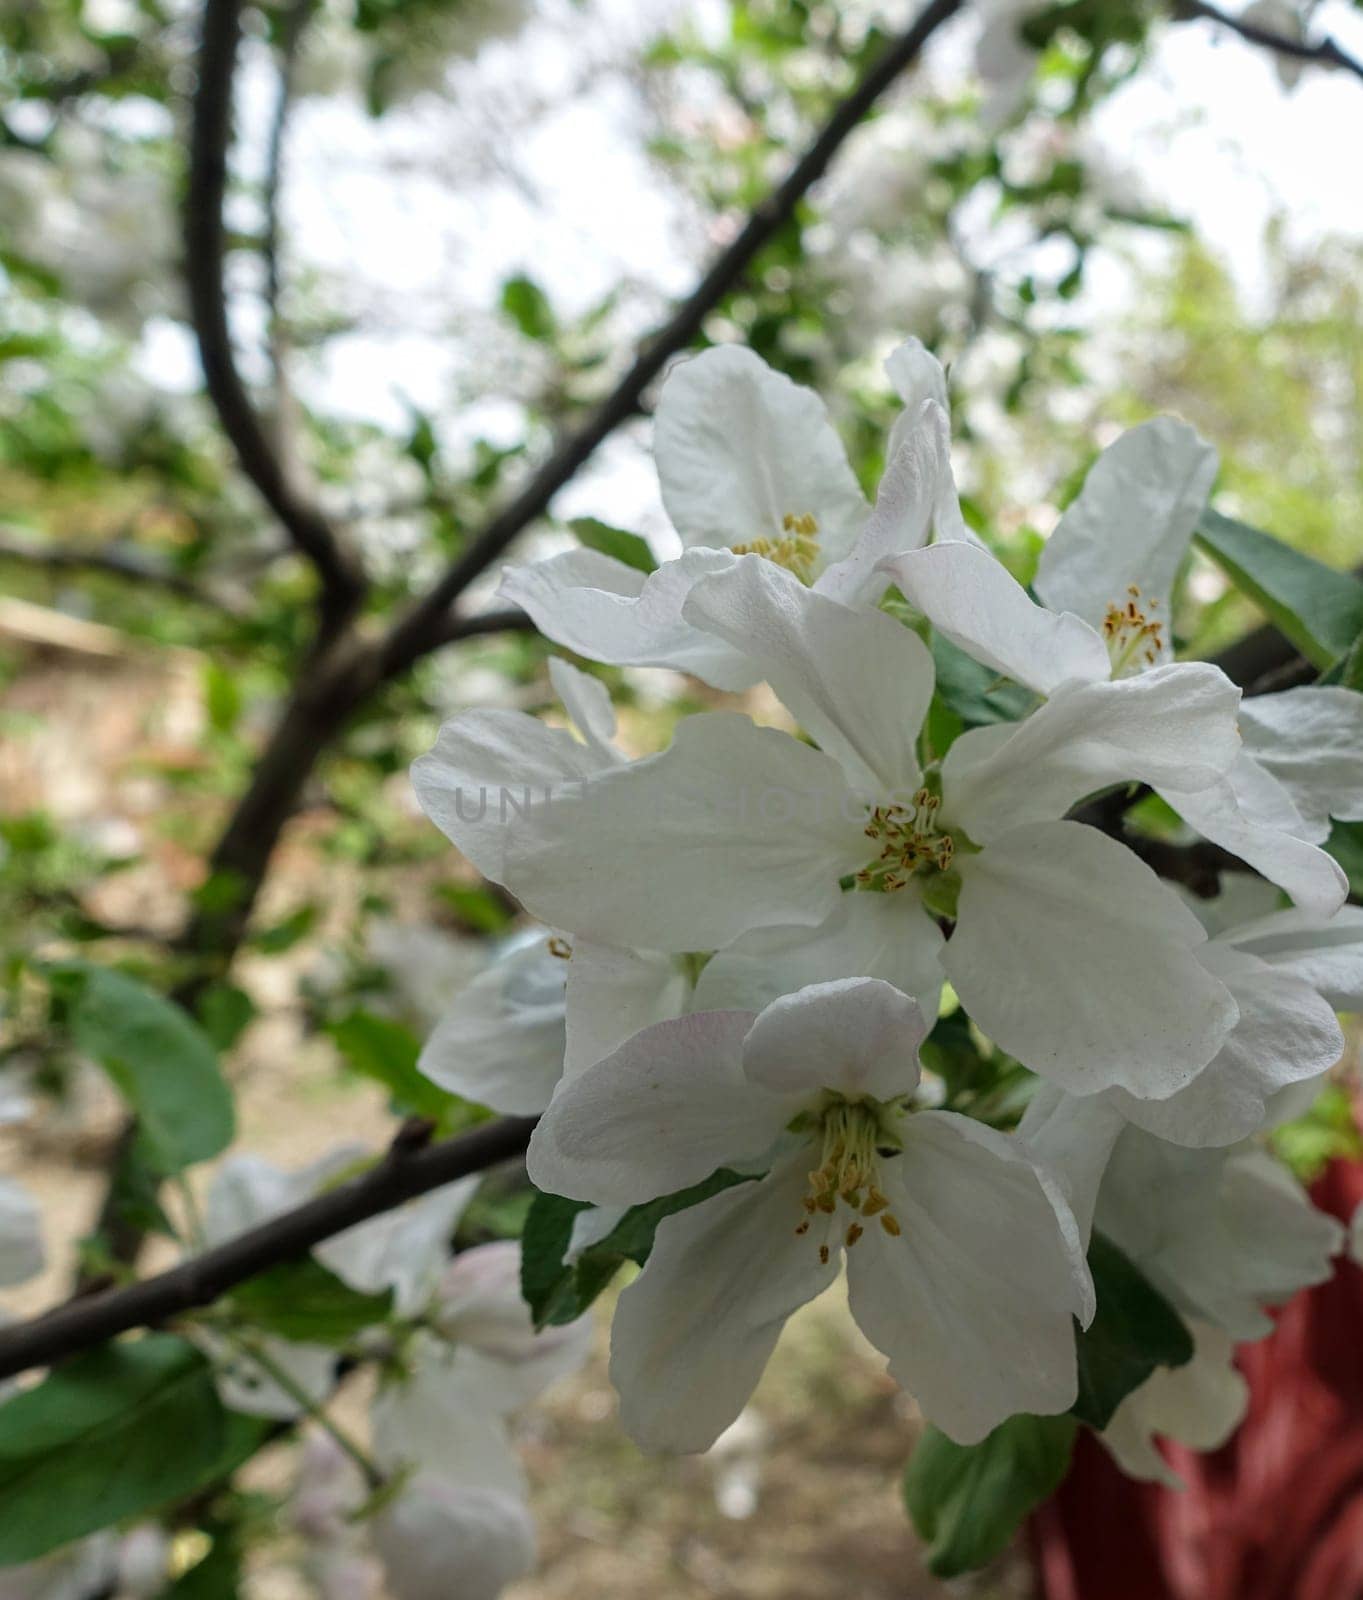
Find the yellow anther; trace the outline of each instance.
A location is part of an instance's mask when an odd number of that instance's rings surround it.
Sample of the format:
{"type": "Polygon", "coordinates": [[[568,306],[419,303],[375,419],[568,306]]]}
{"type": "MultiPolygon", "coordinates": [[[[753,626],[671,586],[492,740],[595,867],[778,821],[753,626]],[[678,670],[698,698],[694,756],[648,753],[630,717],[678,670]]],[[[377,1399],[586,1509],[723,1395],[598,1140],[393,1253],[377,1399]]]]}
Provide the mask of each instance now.
{"type": "Polygon", "coordinates": [[[853,1247],[863,1235],[864,1230],[860,1224],[852,1223],[847,1229],[845,1237],[845,1246],[849,1249],[853,1247]]]}
{"type": "Polygon", "coordinates": [[[1143,601],[1138,585],[1130,585],[1127,590],[1128,600],[1123,604],[1113,603],[1107,608],[1102,627],[1112,665],[1113,678],[1124,676],[1144,665],[1156,665],[1164,646],[1164,624],[1152,614],[1160,608],[1158,599],[1143,601]]]}
{"type": "Polygon", "coordinates": [[[873,1216],[885,1210],[889,1204],[888,1198],[873,1186],[869,1190],[867,1199],[861,1208],[862,1215],[868,1217],[873,1216]]]}
{"type": "Polygon", "coordinates": [[[899,1237],[901,1233],[901,1227],[896,1217],[888,1211],[881,1214],[879,1219],[880,1224],[886,1233],[893,1237],[899,1237]]]}
{"type": "Polygon", "coordinates": [[[550,954],[555,957],[564,960],[570,960],[572,956],[572,947],[570,943],[558,935],[553,935],[547,942],[547,947],[550,954]]]}
{"type": "Polygon", "coordinates": [[[951,836],[938,830],[938,819],[941,797],[922,787],[914,796],[911,805],[878,806],[871,810],[863,833],[881,846],[877,859],[854,876],[859,887],[891,892],[905,888],[915,874],[948,870],[954,858],[955,843],[951,836]]]}
{"type": "Polygon", "coordinates": [[[787,513],[782,520],[783,536],[776,538],[765,536],[732,547],[735,553],[760,555],[790,571],[805,584],[812,583],[818,572],[820,555],[819,530],[816,518],[808,513],[787,513]]]}
{"type": "Polygon", "coordinates": [[[819,1257],[821,1265],[827,1265],[829,1260],[830,1254],[829,1247],[825,1244],[819,1247],[819,1257]]]}

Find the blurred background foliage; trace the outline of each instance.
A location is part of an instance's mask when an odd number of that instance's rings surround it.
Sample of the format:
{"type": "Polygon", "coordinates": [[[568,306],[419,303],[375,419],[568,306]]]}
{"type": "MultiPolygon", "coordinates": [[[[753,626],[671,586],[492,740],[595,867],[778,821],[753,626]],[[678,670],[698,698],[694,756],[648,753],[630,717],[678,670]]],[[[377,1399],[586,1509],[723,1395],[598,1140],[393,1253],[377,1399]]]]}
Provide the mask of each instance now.
{"type": "MultiPolygon", "coordinates": [[[[1287,60],[1157,0],[1080,0],[1056,6],[967,5],[859,130],[750,273],[707,319],[701,342],[740,341],[825,397],[870,492],[898,406],[880,362],[909,333],[950,364],[956,469],[968,518],[1026,579],[1045,536],[1099,448],[1143,416],[1175,410],[1221,449],[1217,505],[1337,567],[1363,561],[1363,232],[1350,201],[1363,122],[1363,83],[1287,60]],[[976,35],[1000,15],[1025,33],[1024,70],[996,71],[976,35]]],[[[280,457],[356,541],[370,576],[369,626],[419,595],[532,467],[604,396],[630,357],[912,13],[897,0],[294,0],[250,9],[228,204],[230,309],[241,361],[280,457]]],[[[22,1164],[73,1239],[90,1230],[115,1123],[69,1043],[41,962],[81,949],[167,989],[195,976],[200,955],[176,942],[185,918],[233,894],[205,865],[311,643],[314,578],[239,473],[201,388],[182,279],[181,210],[198,15],[188,0],[3,0],[0,34],[0,1091],[28,1096],[22,1164]]],[[[391,1069],[515,921],[515,908],[469,872],[413,808],[404,773],[446,714],[470,704],[550,709],[543,643],[514,629],[450,645],[375,695],[327,751],[287,828],[237,967],[197,990],[199,1016],[232,1063],[244,1137],[296,1162],[404,1099],[391,1069]]],[[[652,482],[646,417],[623,426],[517,544],[514,559],[569,546],[582,516],[644,535],[662,557],[675,548],[652,482]]],[[[656,749],[702,690],[669,673],[606,670],[630,750],[656,749]]],[[[1200,559],[1177,619],[1192,652],[1209,653],[1259,619],[1200,559]]],[[[1274,26],[1363,40],[1357,5],[1254,8],[1274,26]]],[[[511,1200],[474,1215],[485,1233],[516,1228],[511,1200]]]]}

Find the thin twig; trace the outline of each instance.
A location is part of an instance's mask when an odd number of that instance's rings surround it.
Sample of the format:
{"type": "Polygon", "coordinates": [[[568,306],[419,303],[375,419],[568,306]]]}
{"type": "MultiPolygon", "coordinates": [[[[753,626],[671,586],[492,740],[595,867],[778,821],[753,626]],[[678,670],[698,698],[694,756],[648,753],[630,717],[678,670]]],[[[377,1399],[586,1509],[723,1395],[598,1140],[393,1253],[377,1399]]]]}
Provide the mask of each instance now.
{"type": "Polygon", "coordinates": [[[55,572],[95,572],[140,584],[159,588],[200,605],[224,612],[236,618],[243,616],[241,608],[220,595],[209,591],[181,573],[134,550],[119,545],[86,548],[34,541],[0,528],[0,560],[9,560],[55,572]]]}
{"type": "Polygon", "coordinates": [[[274,1266],[303,1257],[308,1250],[347,1229],[457,1179],[484,1171],[523,1153],[535,1122],[530,1118],[504,1118],[437,1144],[415,1149],[403,1131],[382,1163],[364,1174],[163,1273],[123,1287],[77,1297],[32,1320],[0,1329],[0,1378],[53,1363],[133,1329],[159,1326],[179,1315],[210,1305],[233,1287],[274,1266]]]}
{"type": "Polygon", "coordinates": [[[193,113],[185,220],[185,268],[191,316],[200,351],[208,394],[245,472],[285,528],[292,542],[314,565],[322,585],[320,616],[322,637],[333,637],[360,605],[366,586],[358,560],[322,511],[301,494],[285,470],[238,371],[228,319],[224,270],[227,245],[223,216],[242,0],[206,0],[193,113]]]}
{"type": "Polygon", "coordinates": [[[555,493],[568,482],[609,435],[637,411],[642,396],[673,355],[687,347],[701,331],[706,317],[741,282],[752,261],[790,219],[801,199],[823,174],[838,149],[890,85],[916,60],[932,35],[960,9],[963,0],[931,0],[910,28],[883,51],[846,100],[842,101],[782,184],[752,211],[742,231],[714,263],[688,299],[647,344],[611,394],[581,429],[565,440],[507,506],[493,516],[428,593],[395,625],[384,647],[381,671],[388,678],[424,655],[440,641],[450,608],[472,581],[504,552],[515,537],[546,511],[555,493]]]}
{"type": "Polygon", "coordinates": [[[1342,49],[1334,39],[1328,36],[1313,43],[1295,39],[1226,12],[1204,0],[1176,0],[1175,15],[1180,20],[1204,19],[1213,22],[1234,32],[1248,41],[1282,56],[1304,63],[1344,70],[1363,80],[1363,63],[1342,49]]]}

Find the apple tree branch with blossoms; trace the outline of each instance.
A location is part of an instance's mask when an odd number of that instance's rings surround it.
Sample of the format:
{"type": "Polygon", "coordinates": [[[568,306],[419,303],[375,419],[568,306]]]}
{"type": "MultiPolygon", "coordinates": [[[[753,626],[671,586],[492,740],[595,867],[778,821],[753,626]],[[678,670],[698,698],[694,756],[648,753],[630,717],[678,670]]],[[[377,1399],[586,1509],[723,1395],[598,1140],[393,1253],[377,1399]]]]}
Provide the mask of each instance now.
{"type": "MultiPolygon", "coordinates": [[[[4,531],[0,563],[167,592],[211,660],[207,704],[232,781],[180,927],[149,935],[90,916],[45,864],[53,842],[32,820],[6,821],[4,862],[27,932],[8,960],[2,1067],[59,1048],[102,1071],[123,1105],[103,1202],[69,1299],[1,1329],[0,1570],[31,1594],[243,1592],[254,1504],[236,1475],[289,1439],[296,1473],[284,1510],[319,1592],[491,1598],[533,1569],[537,1539],[514,1420],[588,1358],[594,1302],[611,1289],[611,1374],[624,1431],[648,1452],[706,1452],[742,1414],[790,1316],[843,1279],[853,1319],[925,1419],[904,1478],[908,1511],[939,1576],[986,1565],[1065,1476],[1079,1430],[1090,1429],[1132,1479],[1170,1482],[1160,1437],[1211,1450],[1234,1434],[1248,1403],[1233,1352],[1272,1330],[1270,1311],[1329,1276],[1351,1241],[1283,1165],[1280,1136],[1328,1092],[1346,1045],[1338,1014],[1363,1010],[1363,583],[1230,514],[1216,446],[1174,415],[1114,430],[1025,564],[958,489],[957,366],[911,335],[875,366],[837,317],[810,196],[939,32],[975,22],[984,114],[1005,126],[1065,61],[1076,117],[1138,61],[1155,27],[1207,21],[1290,64],[1363,76],[1345,48],[1279,11],[932,1],[898,34],[870,26],[837,62],[807,141],[726,225],[692,293],[608,358],[591,342],[613,326],[614,300],[568,331],[529,276],[507,281],[501,311],[556,369],[535,450],[483,447],[467,483],[453,481],[430,419],[417,415],[401,456],[434,549],[383,567],[343,498],[374,481],[363,454],[392,447],[308,412],[289,370],[309,317],[288,302],[285,136],[309,78],[308,34],[333,33],[375,119],[419,91],[429,64],[517,26],[497,3],[261,7],[206,0],[200,15],[149,3],[125,32],[76,10],[71,39],[28,8],[3,25],[1,63],[40,115],[7,117],[0,181],[26,193],[40,244],[41,183],[88,130],[75,119],[92,98],[146,97],[168,120],[155,160],[185,159],[173,310],[194,339],[208,406],[189,442],[141,428],[136,469],[173,507],[135,506],[130,549],[4,531]],[[325,1030],[397,1113],[383,1150],[349,1143],[290,1170],[234,1148],[238,1098],[221,1062],[252,1017],[233,961],[305,937],[308,915],[261,927],[269,873],[327,763],[363,767],[376,724],[433,726],[448,705],[424,675],[447,648],[491,640],[541,648],[558,705],[549,717],[464,696],[409,768],[420,811],[477,875],[469,917],[530,921],[450,997],[423,1041],[360,1009],[325,1030]],[[588,517],[550,554],[517,546],[641,411],[677,554],[588,517]],[[1183,594],[1194,551],[1263,621],[1209,660],[1182,651],[1183,594]],[[240,238],[243,39],[277,69],[257,238],[240,238]],[[827,302],[833,366],[879,397],[842,432],[819,390],[835,382],[779,342],[804,270],[807,317],[827,302]],[[620,725],[610,689],[647,668],[691,685],[669,738],[645,749],[620,725]],[[266,377],[244,357],[231,274],[243,249],[265,257],[266,377]],[[239,673],[273,685],[273,725],[254,743],[240,734],[239,673]],[[192,560],[140,549],[157,514],[180,519],[192,560]],[[139,1274],[149,1237],[178,1260],[139,1274]],[[335,1398],[365,1386],[367,1421],[335,1398]]],[[[972,263],[932,346],[964,356],[994,318],[1026,330],[1018,382],[1056,354],[1019,308],[1068,302],[1094,240],[1074,211],[1075,159],[1036,183],[1006,177],[973,152],[940,161],[941,240],[977,185],[997,181],[1042,237],[1066,234],[1080,264],[982,313],[994,273],[972,263]]],[[[23,1284],[44,1267],[43,1216],[22,1181],[0,1177],[0,1284],[23,1284]]],[[[60,259],[18,239],[0,261],[25,294],[73,300],[88,238],[60,259]]],[[[84,360],[68,325],[34,315],[5,361],[84,360]]],[[[0,1121],[23,1120],[34,1084],[0,1077],[0,1121]]],[[[37,433],[18,433],[11,468],[45,483],[37,433]]],[[[369,763],[401,773],[412,753],[395,733],[369,763]]],[[[742,63],[708,61],[741,99],[742,63]]],[[[771,18],[772,55],[796,49],[771,18]]]]}

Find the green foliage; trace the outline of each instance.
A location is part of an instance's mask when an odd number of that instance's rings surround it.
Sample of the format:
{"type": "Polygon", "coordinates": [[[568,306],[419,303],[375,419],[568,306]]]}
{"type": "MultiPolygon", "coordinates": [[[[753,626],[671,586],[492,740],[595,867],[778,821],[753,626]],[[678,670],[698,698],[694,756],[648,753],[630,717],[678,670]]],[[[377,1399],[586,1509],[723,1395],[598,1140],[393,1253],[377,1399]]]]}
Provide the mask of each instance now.
{"type": "Polygon", "coordinates": [[[537,1191],[522,1232],[522,1294],[530,1308],[537,1327],[567,1323],[582,1315],[628,1260],[642,1266],[651,1251],[657,1226],[667,1217],[699,1204],[734,1185],[753,1180],[751,1175],[721,1169],[698,1185],[629,1209],[606,1237],[583,1250],[573,1264],[566,1261],[575,1219],[589,1204],[537,1191]]]}
{"type": "Polygon", "coordinates": [[[645,573],[655,570],[657,564],[646,541],[638,535],[611,526],[595,518],[586,517],[573,520],[570,526],[582,545],[645,573]]]}
{"type": "Polygon", "coordinates": [[[235,1117],[232,1095],[220,1071],[212,1040],[184,1010],[122,972],[85,963],[67,962],[49,969],[53,988],[65,1006],[67,1023],[74,1045],[100,1063],[138,1117],[141,1140],[150,1164],[162,1174],[172,1174],[222,1152],[234,1137],[235,1117]]]}
{"type": "Polygon", "coordinates": [[[1078,1424],[1069,1416],[1038,1417],[1019,1414],[1003,1423],[975,1446],[958,1445],[935,1427],[927,1427],[916,1445],[904,1477],[904,1497],[913,1524],[926,1546],[929,1571],[948,1579],[988,1564],[1006,1550],[1023,1519],[1057,1490],[1068,1470],[1078,1424]]]}
{"type": "Polygon", "coordinates": [[[432,1119],[443,1133],[472,1125],[483,1118],[468,1103],[433,1083],[417,1069],[421,1046],[415,1035],[404,1025],[362,1009],[355,1009],[325,1029],[352,1070],[384,1086],[389,1091],[394,1111],[401,1115],[413,1115],[432,1119]]]}
{"type": "Polygon", "coordinates": [[[171,1335],[151,1334],[137,1340],[109,1345],[66,1362],[39,1384],[0,1405],[0,1498],[6,1514],[0,1521],[0,1565],[32,1560],[67,1542],[192,1493],[234,1469],[263,1442],[265,1426],[256,1419],[231,1419],[219,1402],[208,1363],[193,1346],[171,1335]]]}
{"type": "Polygon", "coordinates": [[[545,343],[553,337],[557,324],[548,299],[543,290],[528,276],[518,275],[507,280],[502,288],[501,301],[502,309],[526,338],[545,343]]]}
{"type": "Polygon", "coordinates": [[[1274,1129],[1270,1136],[1273,1150],[1303,1184],[1312,1183],[1332,1160],[1356,1161],[1363,1157],[1363,1136],[1357,1122],[1351,1093],[1345,1085],[1334,1083],[1326,1086],[1305,1114],[1274,1129]]]}
{"type": "Polygon", "coordinates": [[[1193,1358],[1192,1338],[1179,1315],[1111,1241],[1095,1231],[1087,1254],[1097,1296],[1097,1312],[1089,1328],[1076,1331],[1080,1390],[1071,1414],[1098,1429],[1104,1428],[1123,1399],[1141,1385],[1159,1366],[1179,1367],[1193,1358]]]}
{"type": "Polygon", "coordinates": [[[1363,584],[1320,563],[1267,534],[1208,509],[1200,522],[1196,541],[1218,562],[1239,590],[1251,598],[1302,653],[1318,667],[1325,668],[1350,650],[1363,627],[1363,584]]]}
{"type": "Polygon", "coordinates": [[[272,1268],[232,1290],[228,1304],[253,1329],[291,1341],[346,1347],[363,1330],[386,1319],[393,1310],[391,1293],[367,1294],[352,1289],[315,1259],[308,1258],[272,1268]]]}

